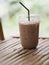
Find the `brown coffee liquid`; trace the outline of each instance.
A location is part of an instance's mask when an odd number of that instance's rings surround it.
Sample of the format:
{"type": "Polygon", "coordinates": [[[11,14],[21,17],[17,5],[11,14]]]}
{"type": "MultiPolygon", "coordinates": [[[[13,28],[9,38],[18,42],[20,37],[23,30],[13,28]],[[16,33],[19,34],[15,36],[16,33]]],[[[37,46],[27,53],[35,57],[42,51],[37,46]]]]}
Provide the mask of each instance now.
{"type": "Polygon", "coordinates": [[[34,23],[28,24],[22,23],[24,24],[20,23],[19,25],[20,29],[20,33],[21,41],[22,46],[25,48],[31,49],[32,48],[36,48],[37,44],[38,44],[38,40],[39,30],[39,23],[34,23]]]}
{"type": "Polygon", "coordinates": [[[4,40],[3,29],[2,28],[1,19],[0,21],[0,40],[4,40]]]}

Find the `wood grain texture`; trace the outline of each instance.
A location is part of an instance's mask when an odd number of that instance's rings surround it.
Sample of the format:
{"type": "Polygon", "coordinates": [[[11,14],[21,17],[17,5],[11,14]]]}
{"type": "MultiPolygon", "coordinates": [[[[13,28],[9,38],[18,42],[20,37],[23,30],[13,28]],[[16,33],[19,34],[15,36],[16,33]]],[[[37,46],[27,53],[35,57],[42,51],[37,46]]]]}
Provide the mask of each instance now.
{"type": "Polygon", "coordinates": [[[3,42],[0,42],[1,43],[0,46],[0,65],[41,65],[49,59],[49,39],[39,39],[39,42],[37,47],[38,48],[29,50],[27,49],[23,49],[23,47],[22,46],[19,38],[10,38],[12,39],[1,41],[3,42]]]}

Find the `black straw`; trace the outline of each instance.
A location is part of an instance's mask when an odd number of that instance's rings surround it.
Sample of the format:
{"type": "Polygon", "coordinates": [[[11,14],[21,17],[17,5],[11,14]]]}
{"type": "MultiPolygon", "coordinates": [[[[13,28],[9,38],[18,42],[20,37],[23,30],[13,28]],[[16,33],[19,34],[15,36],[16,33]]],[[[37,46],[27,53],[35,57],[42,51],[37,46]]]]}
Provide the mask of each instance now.
{"type": "Polygon", "coordinates": [[[30,22],[30,12],[28,8],[20,2],[19,2],[28,12],[28,19],[30,22]]]}

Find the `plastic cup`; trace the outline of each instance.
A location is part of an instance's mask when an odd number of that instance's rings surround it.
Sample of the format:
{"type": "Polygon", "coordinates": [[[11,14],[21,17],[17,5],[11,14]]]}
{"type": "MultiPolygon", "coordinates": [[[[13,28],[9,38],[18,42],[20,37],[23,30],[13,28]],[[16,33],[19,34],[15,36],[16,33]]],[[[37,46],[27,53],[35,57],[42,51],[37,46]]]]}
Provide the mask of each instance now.
{"type": "Polygon", "coordinates": [[[23,15],[19,16],[19,25],[20,35],[21,43],[23,47],[24,48],[29,49],[33,49],[37,47],[38,43],[39,31],[39,23],[40,19],[39,18],[39,14],[32,14],[30,17],[30,21],[28,21],[28,17],[23,15]]]}

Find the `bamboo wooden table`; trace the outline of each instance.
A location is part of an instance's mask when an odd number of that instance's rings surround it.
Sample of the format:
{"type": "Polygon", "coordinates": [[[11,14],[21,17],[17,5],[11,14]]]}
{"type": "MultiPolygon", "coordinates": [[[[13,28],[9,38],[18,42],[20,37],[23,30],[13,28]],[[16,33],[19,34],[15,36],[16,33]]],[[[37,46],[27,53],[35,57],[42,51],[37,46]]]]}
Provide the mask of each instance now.
{"type": "Polygon", "coordinates": [[[5,40],[0,42],[0,65],[41,65],[46,61],[49,59],[49,39],[39,39],[39,43],[38,44],[37,49],[32,50],[34,49],[29,50],[27,49],[23,49],[23,48],[20,43],[21,43],[20,40],[20,38],[10,38],[12,39],[5,40]]]}

